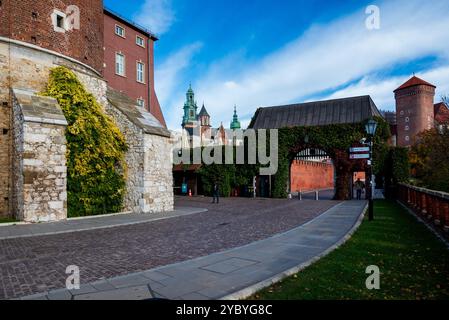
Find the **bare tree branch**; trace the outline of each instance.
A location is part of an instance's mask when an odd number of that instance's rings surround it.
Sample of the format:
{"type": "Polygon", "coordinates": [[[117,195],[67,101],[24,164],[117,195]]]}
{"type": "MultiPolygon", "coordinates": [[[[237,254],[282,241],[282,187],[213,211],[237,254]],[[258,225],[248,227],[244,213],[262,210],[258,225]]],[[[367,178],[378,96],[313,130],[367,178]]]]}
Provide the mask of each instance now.
{"type": "Polygon", "coordinates": [[[441,99],[445,105],[449,108],[449,95],[443,95],[442,94],[441,99]]]}

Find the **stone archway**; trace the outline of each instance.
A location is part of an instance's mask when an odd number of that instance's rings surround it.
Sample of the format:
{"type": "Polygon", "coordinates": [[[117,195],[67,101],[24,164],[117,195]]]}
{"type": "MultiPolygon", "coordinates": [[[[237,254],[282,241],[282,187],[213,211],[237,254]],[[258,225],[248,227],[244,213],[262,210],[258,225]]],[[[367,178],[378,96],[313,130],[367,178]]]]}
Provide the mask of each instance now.
{"type": "Polygon", "coordinates": [[[315,144],[305,143],[299,142],[290,148],[288,158],[289,163],[291,163],[297,154],[302,150],[311,149],[311,148],[316,149],[323,150],[332,161],[334,167],[335,173],[334,190],[335,188],[334,199],[337,200],[346,200],[351,199],[351,186],[352,172],[356,170],[359,171],[364,171],[365,164],[360,161],[349,160],[349,156],[348,151],[344,149],[332,148],[315,144]]]}
{"type": "Polygon", "coordinates": [[[282,198],[286,197],[289,191],[288,187],[291,162],[300,151],[310,148],[321,149],[331,158],[334,165],[335,175],[335,191],[334,200],[347,200],[352,199],[352,174],[356,171],[366,171],[367,167],[367,160],[354,160],[350,159],[349,148],[361,145],[360,141],[365,135],[362,122],[359,124],[344,124],[315,127],[289,127],[279,129],[279,162],[278,171],[274,178],[273,189],[272,193],[274,197],[282,198]]]}
{"type": "Polygon", "coordinates": [[[290,161],[289,172],[289,193],[296,195],[300,192],[304,193],[305,192],[332,190],[331,197],[335,196],[335,171],[334,160],[322,149],[314,147],[300,150],[290,161]]]}

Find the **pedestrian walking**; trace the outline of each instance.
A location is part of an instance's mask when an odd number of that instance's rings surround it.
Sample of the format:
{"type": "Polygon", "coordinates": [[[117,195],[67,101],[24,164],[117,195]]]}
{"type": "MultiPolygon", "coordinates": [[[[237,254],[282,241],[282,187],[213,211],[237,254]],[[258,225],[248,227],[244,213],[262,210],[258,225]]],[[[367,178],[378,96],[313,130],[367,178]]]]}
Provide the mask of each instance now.
{"type": "Polygon", "coordinates": [[[356,191],[357,199],[357,200],[361,200],[362,191],[365,189],[365,184],[358,178],[354,185],[356,191]]]}
{"type": "Polygon", "coordinates": [[[211,203],[217,203],[218,205],[219,201],[219,187],[218,182],[214,182],[213,189],[213,202],[211,203]]]}

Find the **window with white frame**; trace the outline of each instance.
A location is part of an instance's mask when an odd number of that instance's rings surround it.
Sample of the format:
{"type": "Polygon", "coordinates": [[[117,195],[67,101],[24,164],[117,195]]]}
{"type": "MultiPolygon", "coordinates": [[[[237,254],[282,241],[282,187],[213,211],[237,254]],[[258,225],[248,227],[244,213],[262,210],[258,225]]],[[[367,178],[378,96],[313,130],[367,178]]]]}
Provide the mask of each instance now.
{"type": "Polygon", "coordinates": [[[60,11],[55,9],[52,14],[51,16],[52,22],[54,29],[54,31],[64,33],[66,32],[65,22],[66,16],[66,14],[60,11]]]}
{"type": "Polygon", "coordinates": [[[125,36],[125,29],[119,25],[115,25],[115,34],[119,36],[124,38],[125,36]]]}
{"type": "Polygon", "coordinates": [[[137,81],[141,83],[145,83],[145,64],[141,62],[137,62],[137,81]]]}
{"type": "Polygon", "coordinates": [[[120,53],[116,53],[116,74],[121,76],[125,76],[125,57],[124,55],[120,53]]]}
{"type": "Polygon", "coordinates": [[[145,108],[145,100],[141,98],[140,98],[138,99],[137,100],[137,105],[140,107],[145,108]]]}
{"type": "Polygon", "coordinates": [[[136,36],[136,43],[138,46],[145,47],[145,42],[144,38],[140,37],[141,36],[136,36]]]}

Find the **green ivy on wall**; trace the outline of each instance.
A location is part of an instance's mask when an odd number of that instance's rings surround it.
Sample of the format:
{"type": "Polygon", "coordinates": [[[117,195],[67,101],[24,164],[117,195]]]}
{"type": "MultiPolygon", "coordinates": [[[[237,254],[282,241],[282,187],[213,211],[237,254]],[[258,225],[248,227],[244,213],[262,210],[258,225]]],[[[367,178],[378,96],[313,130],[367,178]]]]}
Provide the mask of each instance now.
{"type": "MultiPolygon", "coordinates": [[[[287,197],[290,167],[292,161],[297,153],[308,148],[316,148],[325,151],[333,161],[336,173],[336,199],[341,200],[348,199],[350,192],[350,180],[354,171],[366,171],[366,160],[349,160],[349,148],[353,146],[360,146],[360,140],[366,136],[365,123],[357,124],[340,124],[310,127],[291,127],[279,129],[278,162],[278,171],[272,178],[271,195],[276,198],[283,198],[287,197]]],[[[253,177],[259,174],[259,165],[219,165],[213,164],[211,165],[203,165],[199,172],[204,189],[205,195],[210,195],[214,181],[219,182],[222,196],[228,196],[233,188],[251,185],[253,177]]],[[[374,140],[373,161],[373,174],[383,177],[387,169],[387,161],[390,156],[387,140],[391,136],[388,123],[382,118],[376,116],[375,120],[379,123],[374,140]]],[[[245,147],[246,159],[248,151],[245,147]]],[[[222,154],[225,154],[224,148],[222,154]]]]}
{"type": "Polygon", "coordinates": [[[125,138],[113,121],[105,113],[93,95],[87,92],[74,73],[65,67],[58,67],[51,70],[49,82],[45,90],[40,94],[56,98],[68,122],[66,133],[67,145],[67,175],[68,217],[95,215],[118,212],[122,210],[126,184],[126,164],[124,159],[127,148],[125,138]]]}

